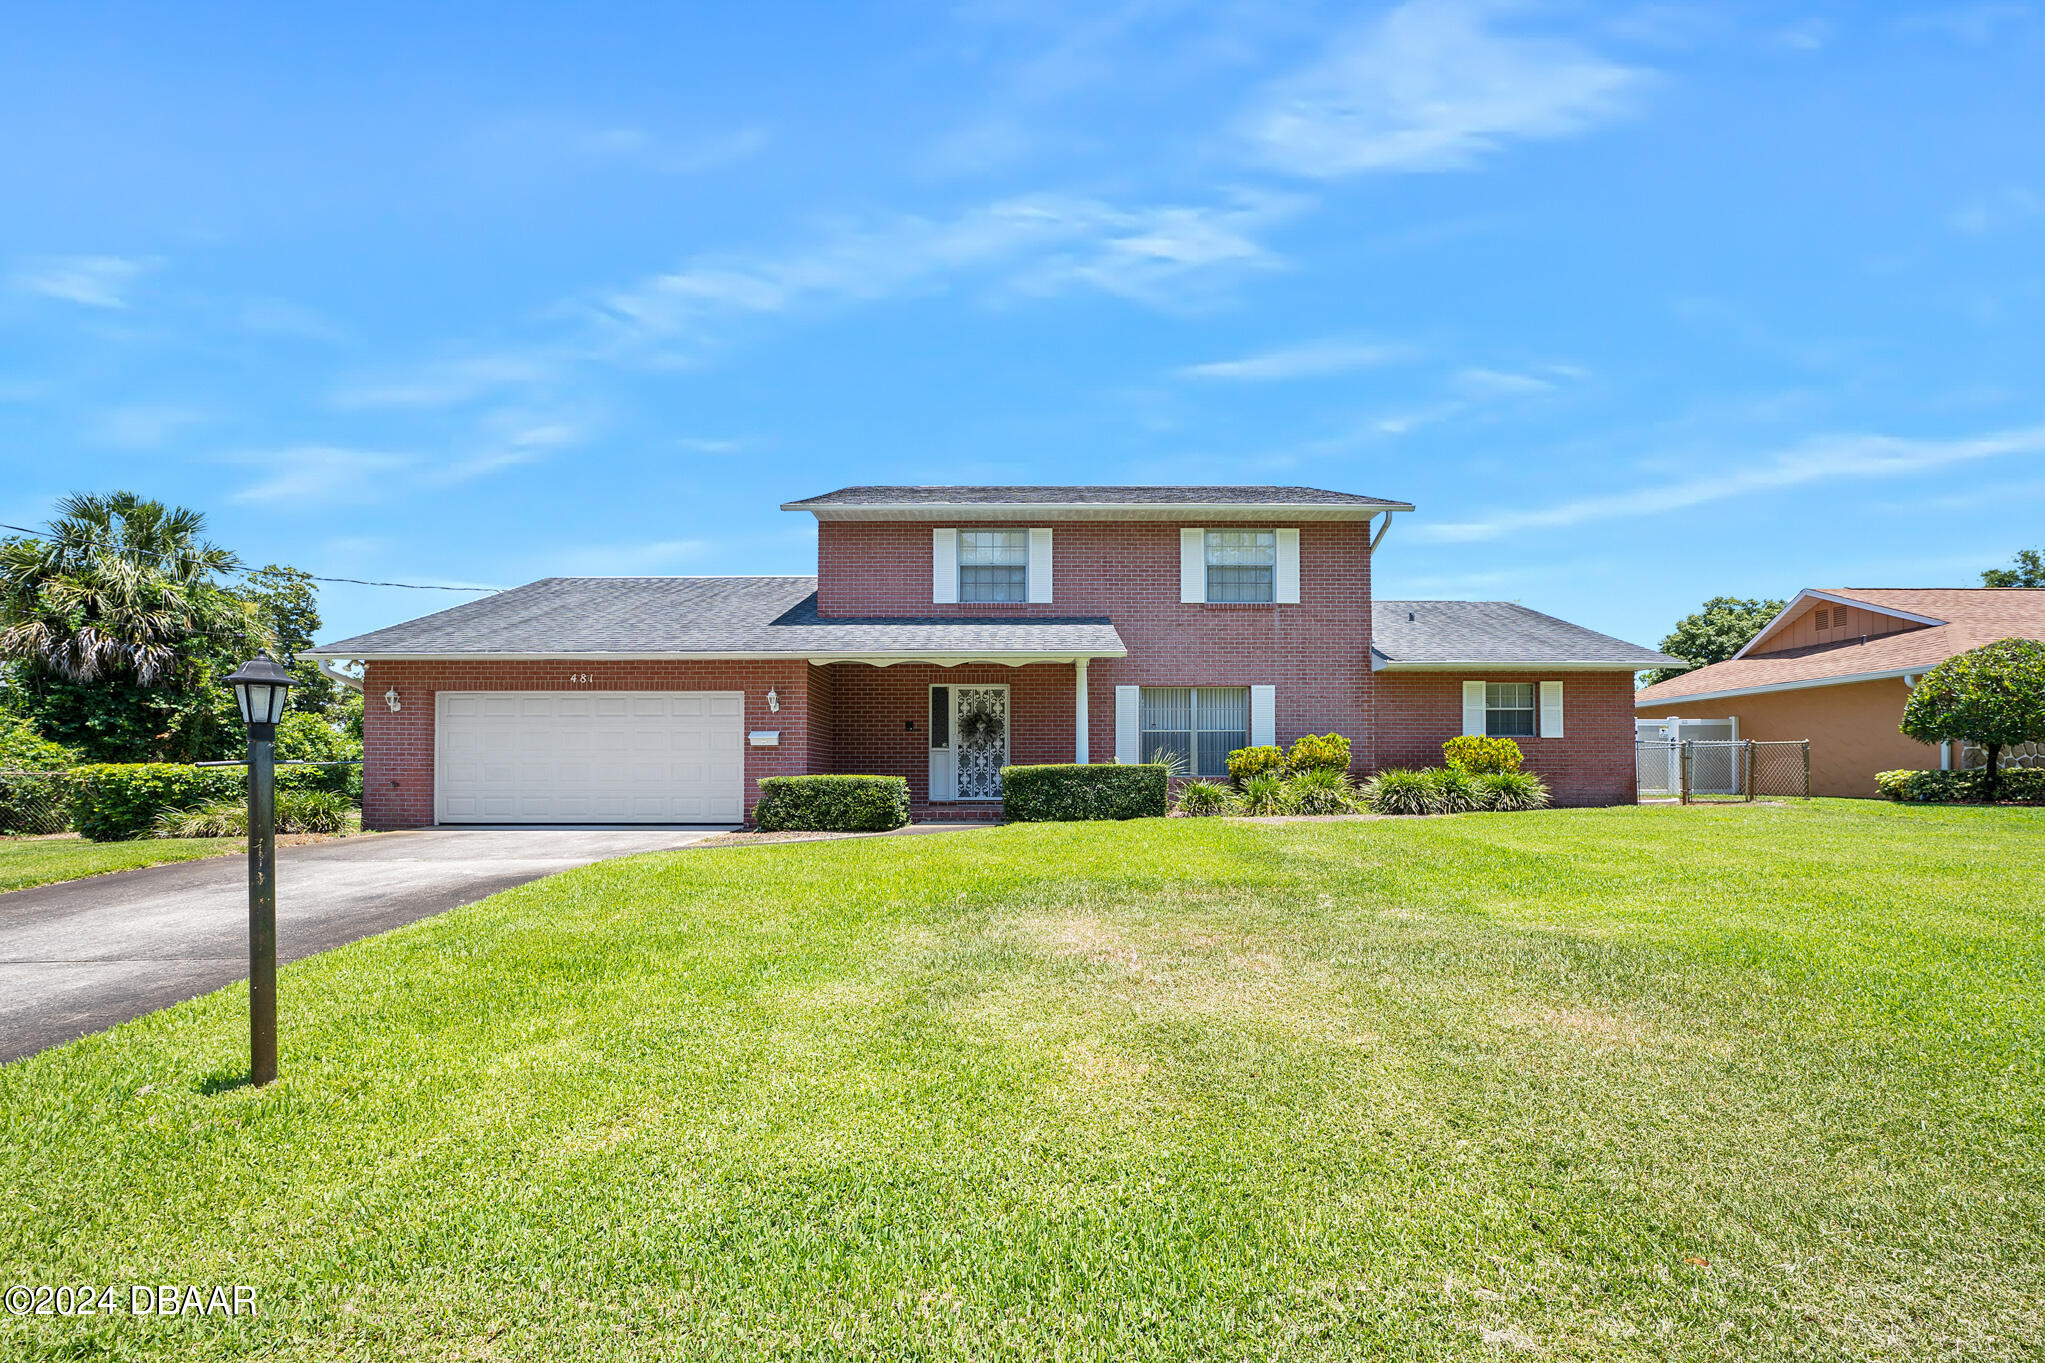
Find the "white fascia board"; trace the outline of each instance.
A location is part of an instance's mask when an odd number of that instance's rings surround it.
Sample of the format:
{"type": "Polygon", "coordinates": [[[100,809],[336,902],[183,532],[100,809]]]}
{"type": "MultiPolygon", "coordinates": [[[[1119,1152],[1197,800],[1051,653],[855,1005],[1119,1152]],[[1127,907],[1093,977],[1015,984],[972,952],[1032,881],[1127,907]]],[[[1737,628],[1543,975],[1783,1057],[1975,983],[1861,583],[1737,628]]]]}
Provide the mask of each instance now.
{"type": "Polygon", "coordinates": [[[820,520],[869,521],[944,521],[948,522],[1062,520],[1131,520],[1261,522],[1280,518],[1319,521],[1366,521],[1386,512],[1413,511],[1412,505],[1400,503],[1359,504],[1229,503],[1161,504],[1042,504],[918,503],[828,507],[782,504],[781,511],[807,511],[820,520]]]}
{"type": "Polygon", "coordinates": [[[1653,660],[1640,662],[1592,661],[1521,661],[1401,662],[1373,657],[1373,671],[1429,673],[1458,673],[1472,671],[1506,671],[1524,673],[1551,671],[1614,671],[1637,672],[1670,664],[1653,660]]]}
{"type": "Polygon", "coordinates": [[[1018,665],[1035,662],[1072,662],[1084,659],[1127,657],[1126,648],[1113,650],[1045,651],[1010,651],[994,650],[966,653],[950,650],[908,650],[884,652],[820,653],[808,650],[765,652],[600,652],[578,651],[455,653],[414,652],[302,651],[298,657],[351,659],[366,662],[418,662],[585,661],[618,662],[801,660],[813,662],[867,662],[879,665],[896,662],[933,662],[947,667],[975,661],[1018,665]]]}
{"type": "Polygon", "coordinates": [[[1775,683],[1679,696],[1650,699],[1636,699],[1636,709],[1652,711],[1648,718],[1659,717],[1661,712],[1658,707],[1706,702],[1751,695],[1905,678],[1929,671],[1934,664],[1927,663],[1904,668],[1891,669],[1875,672],[1775,683]]]}
{"type": "Polygon", "coordinates": [[[1745,645],[1729,660],[1737,660],[1745,656],[1788,619],[1799,613],[1800,608],[1808,601],[1822,600],[1834,604],[1849,606],[1928,626],[1946,625],[1949,621],[1818,589],[1803,589],[1745,645]]]}

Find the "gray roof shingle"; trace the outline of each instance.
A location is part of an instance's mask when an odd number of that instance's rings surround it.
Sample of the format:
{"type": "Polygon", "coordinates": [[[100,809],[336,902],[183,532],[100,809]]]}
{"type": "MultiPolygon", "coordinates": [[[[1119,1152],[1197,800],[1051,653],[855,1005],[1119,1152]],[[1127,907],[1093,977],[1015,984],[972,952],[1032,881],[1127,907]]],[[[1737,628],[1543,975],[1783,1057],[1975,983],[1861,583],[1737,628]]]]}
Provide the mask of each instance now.
{"type": "Polygon", "coordinates": [[[1171,486],[1132,485],[914,486],[859,485],[783,504],[784,511],[839,507],[920,506],[1241,506],[1367,506],[1411,509],[1403,502],[1309,487],[1232,485],[1171,486]]]}
{"type": "Polygon", "coordinates": [[[1683,665],[1680,660],[1506,601],[1388,600],[1373,602],[1372,648],[1375,667],[1462,665],[1489,666],[1577,666],[1641,669],[1683,665]]]}
{"type": "Polygon", "coordinates": [[[412,656],[535,656],[727,654],[733,657],[875,654],[997,655],[1018,654],[1124,655],[1124,644],[1106,617],[821,617],[817,611],[815,578],[787,577],[548,578],[381,630],[319,646],[307,656],[337,658],[412,656]]]}

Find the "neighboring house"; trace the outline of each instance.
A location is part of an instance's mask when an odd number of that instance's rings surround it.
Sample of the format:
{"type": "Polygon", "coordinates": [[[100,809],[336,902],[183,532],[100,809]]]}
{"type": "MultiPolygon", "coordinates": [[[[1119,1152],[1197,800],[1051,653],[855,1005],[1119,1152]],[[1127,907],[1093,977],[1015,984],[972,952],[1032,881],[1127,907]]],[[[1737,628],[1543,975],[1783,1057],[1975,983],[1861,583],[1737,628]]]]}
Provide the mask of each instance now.
{"type": "Polygon", "coordinates": [[[1733,658],[1645,688],[1634,696],[1640,718],[1733,718],[1738,739],[1810,741],[1812,794],[1874,798],[1876,772],[1904,768],[1956,768],[1984,763],[1986,754],[1918,743],[1898,731],[1910,689],[1924,672],[1955,654],[2007,637],[2045,638],[2045,589],[1805,589],[1733,658]]]}
{"type": "Polygon", "coordinates": [[[1464,731],[1513,734],[1564,805],[1633,800],[1631,674],[1675,660],[1507,603],[1371,602],[1372,551],[1405,503],[1309,488],[1231,487],[852,487],[784,506],[817,518],[816,577],[552,578],[312,651],[365,663],[365,822],[380,829],[448,822],[731,822],[751,811],[760,777],[799,773],[881,773],[907,777],[919,817],[975,817],[994,807],[1006,763],[1137,761],[1170,750],[1196,775],[1224,776],[1228,751],[1333,731],[1349,736],[1359,775],[1381,765],[1439,763],[1442,741],[1464,731]]]}

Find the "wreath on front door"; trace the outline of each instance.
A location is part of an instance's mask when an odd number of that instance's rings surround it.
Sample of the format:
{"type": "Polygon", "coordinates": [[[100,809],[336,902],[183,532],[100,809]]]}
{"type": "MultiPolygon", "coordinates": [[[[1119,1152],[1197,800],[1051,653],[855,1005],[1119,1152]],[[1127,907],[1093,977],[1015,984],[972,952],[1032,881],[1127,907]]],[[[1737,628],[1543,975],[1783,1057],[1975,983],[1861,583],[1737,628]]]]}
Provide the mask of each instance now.
{"type": "Polygon", "coordinates": [[[962,709],[958,716],[957,725],[959,738],[964,743],[977,747],[991,745],[1002,737],[1004,729],[1003,717],[992,707],[974,706],[962,709]]]}

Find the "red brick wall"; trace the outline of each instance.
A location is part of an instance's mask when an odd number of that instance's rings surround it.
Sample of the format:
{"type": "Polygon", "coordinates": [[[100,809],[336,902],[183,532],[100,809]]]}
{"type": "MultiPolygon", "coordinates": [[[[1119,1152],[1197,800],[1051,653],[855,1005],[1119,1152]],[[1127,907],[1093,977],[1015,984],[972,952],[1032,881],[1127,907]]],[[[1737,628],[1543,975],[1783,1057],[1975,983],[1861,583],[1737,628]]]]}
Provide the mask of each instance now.
{"type": "Polygon", "coordinates": [[[1068,762],[1073,758],[1076,688],[1071,664],[1051,663],[1021,666],[975,665],[946,668],[922,664],[899,664],[883,668],[847,663],[828,666],[835,707],[835,735],[831,770],[851,774],[899,775],[909,780],[913,802],[928,800],[929,750],[929,688],[933,685],[1006,684],[1010,689],[1010,762],[1016,764],[1068,762]]]}
{"type": "Polygon", "coordinates": [[[746,748],[746,808],[749,815],[758,798],[758,778],[809,771],[809,664],[797,661],[677,662],[500,661],[490,662],[370,662],[365,677],[364,824],[373,829],[424,827],[434,823],[433,795],[436,699],[438,691],[576,691],[743,690],[746,695],[745,729],[779,729],[780,747],[746,748]],[[395,685],[403,708],[392,714],[383,697],[395,685]],[[765,692],[776,689],[781,711],[770,712],[765,692]],[[570,675],[590,675],[589,683],[569,683],[570,675]]]}
{"type": "MultiPolygon", "coordinates": [[[[1127,659],[1096,659],[1089,668],[1090,756],[1101,762],[1114,757],[1114,687],[1120,685],[1275,686],[1277,740],[1286,744],[1304,733],[1336,731],[1352,738],[1359,767],[1368,767],[1373,681],[1369,667],[1370,567],[1367,524],[1348,522],[1272,522],[1272,526],[1298,524],[1301,542],[1301,602],[1292,605],[1185,605],[1180,599],[1180,524],[1156,522],[1053,522],[1054,602],[1034,605],[932,604],[932,529],[938,525],[973,527],[970,522],[823,522],[819,524],[819,609],[826,615],[1109,616],[1128,649],[1127,659]]],[[[1045,760],[1071,760],[1069,739],[1058,756],[1045,760]]]]}
{"type": "Polygon", "coordinates": [[[835,685],[831,668],[807,665],[808,750],[809,770],[813,772],[830,772],[838,769],[833,765],[835,749],[835,685]]]}
{"type": "MultiPolygon", "coordinates": [[[[1632,803],[1637,797],[1634,739],[1633,673],[1629,672],[1487,673],[1485,680],[1526,682],[1563,681],[1565,738],[1518,738],[1528,768],[1549,784],[1558,805],[1583,806],[1632,803]]],[[[1439,766],[1442,761],[1441,744],[1462,732],[1462,676],[1439,673],[1380,672],[1377,676],[1379,715],[1375,763],[1381,767],[1439,766]]]]}

